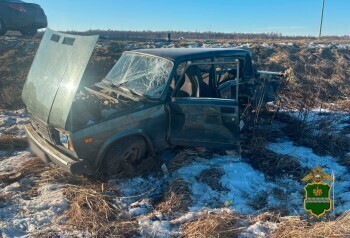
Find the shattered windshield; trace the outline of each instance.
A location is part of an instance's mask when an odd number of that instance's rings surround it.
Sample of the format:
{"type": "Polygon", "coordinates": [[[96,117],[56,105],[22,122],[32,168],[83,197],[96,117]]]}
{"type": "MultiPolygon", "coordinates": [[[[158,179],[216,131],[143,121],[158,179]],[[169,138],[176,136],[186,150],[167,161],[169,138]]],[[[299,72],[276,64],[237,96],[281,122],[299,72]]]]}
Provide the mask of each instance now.
{"type": "Polygon", "coordinates": [[[173,67],[173,62],[169,60],[162,58],[143,54],[133,53],[128,52],[123,54],[116,64],[111,70],[105,78],[113,85],[128,89],[134,93],[144,96],[155,98],[159,98],[163,92],[168,78],[170,74],[173,67]]]}

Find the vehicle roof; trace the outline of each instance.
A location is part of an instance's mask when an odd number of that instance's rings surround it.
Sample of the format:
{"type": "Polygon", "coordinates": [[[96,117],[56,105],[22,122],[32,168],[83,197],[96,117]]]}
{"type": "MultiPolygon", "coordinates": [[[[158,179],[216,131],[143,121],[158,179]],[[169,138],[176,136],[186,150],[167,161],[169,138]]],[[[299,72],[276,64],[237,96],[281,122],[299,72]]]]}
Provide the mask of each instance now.
{"type": "Polygon", "coordinates": [[[20,0],[0,0],[0,2],[14,3],[26,3],[20,0]]]}
{"type": "Polygon", "coordinates": [[[158,49],[141,49],[130,51],[135,52],[148,54],[165,58],[175,61],[196,60],[196,59],[208,57],[208,58],[213,57],[223,57],[238,56],[246,58],[246,57],[250,57],[250,51],[242,49],[232,48],[162,48],[158,49]]]}

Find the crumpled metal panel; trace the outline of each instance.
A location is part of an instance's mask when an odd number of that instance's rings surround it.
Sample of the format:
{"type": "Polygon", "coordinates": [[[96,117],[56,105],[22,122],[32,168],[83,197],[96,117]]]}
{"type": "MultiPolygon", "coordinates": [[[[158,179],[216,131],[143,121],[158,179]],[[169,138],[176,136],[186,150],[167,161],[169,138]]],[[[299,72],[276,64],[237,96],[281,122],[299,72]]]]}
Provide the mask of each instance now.
{"type": "Polygon", "coordinates": [[[98,36],[78,36],[65,34],[53,31],[47,28],[40,45],[28,75],[23,89],[22,96],[24,102],[30,112],[48,123],[52,126],[64,129],[69,112],[76,92],[98,38],[98,36]]]}

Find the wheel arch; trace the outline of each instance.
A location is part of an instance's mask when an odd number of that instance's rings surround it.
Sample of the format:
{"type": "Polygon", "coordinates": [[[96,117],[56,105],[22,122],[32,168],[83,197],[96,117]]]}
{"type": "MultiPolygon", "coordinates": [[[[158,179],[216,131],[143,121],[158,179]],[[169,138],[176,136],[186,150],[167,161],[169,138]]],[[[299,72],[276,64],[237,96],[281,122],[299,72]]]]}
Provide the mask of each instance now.
{"type": "Polygon", "coordinates": [[[113,144],[122,139],[125,138],[133,136],[137,136],[141,137],[145,140],[147,147],[147,152],[148,154],[152,154],[154,150],[154,148],[153,144],[151,140],[142,129],[136,129],[134,130],[124,131],[121,133],[116,134],[110,137],[104,142],[100,148],[95,161],[94,166],[97,172],[98,168],[99,169],[107,151],[110,149],[113,144]]]}

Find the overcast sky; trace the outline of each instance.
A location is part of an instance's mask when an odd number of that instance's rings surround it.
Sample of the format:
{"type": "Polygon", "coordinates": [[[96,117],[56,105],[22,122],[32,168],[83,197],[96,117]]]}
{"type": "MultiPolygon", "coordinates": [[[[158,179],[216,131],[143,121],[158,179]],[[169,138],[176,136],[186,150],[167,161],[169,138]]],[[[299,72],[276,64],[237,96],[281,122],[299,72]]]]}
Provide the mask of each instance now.
{"type": "MultiPolygon", "coordinates": [[[[30,0],[34,2],[40,4],[44,9],[48,17],[49,27],[55,30],[77,30],[102,29],[125,30],[165,30],[198,31],[237,32],[251,33],[270,32],[277,32],[286,35],[318,35],[322,3],[322,0],[146,0],[30,0]]],[[[324,35],[350,35],[350,0],[326,0],[324,22],[324,35]]]]}

